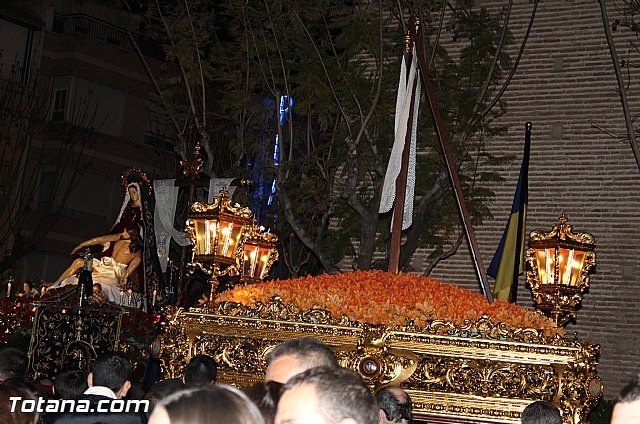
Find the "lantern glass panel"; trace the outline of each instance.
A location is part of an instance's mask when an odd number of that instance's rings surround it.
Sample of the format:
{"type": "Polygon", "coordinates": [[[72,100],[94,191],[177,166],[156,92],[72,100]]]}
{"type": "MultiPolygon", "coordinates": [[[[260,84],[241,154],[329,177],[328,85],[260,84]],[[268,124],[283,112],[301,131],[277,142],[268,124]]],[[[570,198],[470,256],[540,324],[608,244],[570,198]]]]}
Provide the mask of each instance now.
{"type": "Polygon", "coordinates": [[[220,226],[217,250],[216,254],[229,258],[233,258],[242,233],[243,224],[239,223],[235,223],[227,220],[220,219],[220,226]]]}
{"type": "Polygon", "coordinates": [[[243,277],[262,279],[266,277],[267,268],[266,268],[269,258],[270,248],[251,243],[247,243],[244,247],[244,257],[242,273],[243,277]]]}
{"type": "Polygon", "coordinates": [[[207,219],[205,222],[205,234],[207,235],[205,238],[204,254],[209,255],[214,254],[214,248],[216,241],[219,237],[218,232],[218,220],[211,220],[207,219]]]}
{"type": "Polygon", "coordinates": [[[202,255],[206,254],[206,247],[208,243],[208,236],[209,232],[207,231],[208,223],[206,219],[202,218],[194,219],[195,223],[195,230],[196,238],[195,255],[202,255]]]}
{"type": "Polygon", "coordinates": [[[535,253],[536,255],[537,267],[539,275],[541,285],[554,284],[555,256],[555,248],[547,248],[545,249],[536,249],[535,253]]]}
{"type": "Polygon", "coordinates": [[[564,248],[560,248],[558,257],[559,283],[568,286],[577,286],[581,274],[581,270],[585,259],[585,252],[580,250],[564,248]]]}

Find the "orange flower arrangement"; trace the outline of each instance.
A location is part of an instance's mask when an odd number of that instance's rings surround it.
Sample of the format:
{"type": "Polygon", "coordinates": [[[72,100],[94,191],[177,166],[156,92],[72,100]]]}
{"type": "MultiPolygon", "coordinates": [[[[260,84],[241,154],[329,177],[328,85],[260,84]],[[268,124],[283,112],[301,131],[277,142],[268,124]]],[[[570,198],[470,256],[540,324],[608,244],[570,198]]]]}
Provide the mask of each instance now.
{"type": "Polygon", "coordinates": [[[252,285],[236,287],[219,295],[215,302],[232,301],[252,306],[259,302],[266,303],[277,294],[285,304],[292,304],[303,310],[316,308],[328,310],[335,318],[346,316],[354,320],[372,324],[405,325],[411,320],[418,328],[435,319],[446,320],[459,325],[466,320],[475,320],[485,314],[495,322],[503,322],[511,327],[540,329],[552,334],[562,334],[562,329],[557,329],[550,320],[535,312],[505,301],[499,301],[489,304],[485,296],[457,286],[419,275],[406,273],[396,274],[379,271],[356,271],[347,273],[271,281],[252,285]]]}

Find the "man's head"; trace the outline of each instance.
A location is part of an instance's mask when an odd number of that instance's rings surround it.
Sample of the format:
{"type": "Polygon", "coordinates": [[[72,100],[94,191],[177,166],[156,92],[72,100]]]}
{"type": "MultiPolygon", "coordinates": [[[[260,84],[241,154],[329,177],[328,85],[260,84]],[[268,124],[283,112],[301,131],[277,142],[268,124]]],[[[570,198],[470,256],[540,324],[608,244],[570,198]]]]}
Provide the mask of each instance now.
{"type": "Polygon", "coordinates": [[[322,366],[309,369],[291,378],[284,387],[277,407],[275,424],[378,424],[378,407],[368,388],[357,374],[345,368],[326,366],[322,366]]]}
{"type": "Polygon", "coordinates": [[[19,349],[12,347],[6,347],[0,347],[0,381],[4,381],[11,378],[24,377],[27,369],[28,359],[26,354],[19,349]]]}
{"type": "Polygon", "coordinates": [[[636,423],[640,423],[640,374],[635,379],[626,385],[620,392],[612,413],[611,424],[636,423]]]}
{"type": "Polygon", "coordinates": [[[399,387],[385,387],[376,392],[375,396],[379,409],[379,423],[382,424],[392,423],[397,424],[407,424],[411,421],[412,415],[412,405],[410,397],[399,387]]]}
{"type": "Polygon", "coordinates": [[[217,365],[215,360],[211,357],[207,355],[195,355],[186,367],[183,381],[186,386],[201,386],[215,383],[217,375],[217,365]]]}
{"type": "Polygon", "coordinates": [[[265,380],[286,383],[293,376],[314,367],[323,366],[327,366],[338,367],[337,358],[331,349],[319,340],[309,337],[304,338],[292,339],[278,345],[270,352],[267,358],[268,365],[266,372],[265,380]]]}
{"type": "Polygon", "coordinates": [[[57,396],[62,399],[73,399],[83,394],[88,387],[86,374],[79,370],[70,370],[62,372],[55,377],[54,386],[54,391],[57,396]]]}
{"type": "Polygon", "coordinates": [[[118,399],[123,398],[127,393],[131,385],[129,378],[131,370],[131,364],[128,358],[118,353],[110,352],[97,358],[92,368],[92,372],[88,375],[87,379],[89,387],[98,386],[106,387],[112,390],[118,399]]]}
{"type": "Polygon", "coordinates": [[[527,406],[523,411],[521,418],[521,423],[526,424],[562,424],[562,418],[559,409],[555,406],[549,403],[542,401],[535,401],[527,406]]]}

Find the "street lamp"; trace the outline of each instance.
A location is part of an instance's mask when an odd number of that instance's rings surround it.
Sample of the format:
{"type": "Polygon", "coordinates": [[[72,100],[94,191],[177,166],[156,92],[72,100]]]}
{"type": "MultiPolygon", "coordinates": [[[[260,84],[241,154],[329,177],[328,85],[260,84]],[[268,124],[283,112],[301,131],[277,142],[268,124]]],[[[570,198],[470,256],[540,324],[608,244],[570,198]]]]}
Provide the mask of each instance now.
{"type": "Polygon", "coordinates": [[[551,232],[536,231],[530,232],[529,243],[529,248],[526,253],[525,258],[528,268],[526,277],[532,291],[533,298],[538,309],[553,320],[558,327],[566,325],[569,321],[576,318],[576,311],[582,299],[584,291],[589,287],[590,279],[589,274],[596,265],[594,248],[595,240],[591,234],[587,233],[572,234],[572,225],[567,225],[567,217],[564,212],[559,218],[559,222],[553,226],[551,232]]]}

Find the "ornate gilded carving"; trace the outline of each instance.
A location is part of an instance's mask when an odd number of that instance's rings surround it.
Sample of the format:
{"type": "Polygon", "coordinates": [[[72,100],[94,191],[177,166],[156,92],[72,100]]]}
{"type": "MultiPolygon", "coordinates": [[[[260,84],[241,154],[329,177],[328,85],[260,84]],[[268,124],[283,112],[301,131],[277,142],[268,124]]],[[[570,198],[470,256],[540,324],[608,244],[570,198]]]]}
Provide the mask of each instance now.
{"type": "Polygon", "coordinates": [[[567,220],[566,213],[562,212],[558,223],[552,226],[552,231],[547,233],[543,231],[532,231],[530,235],[530,241],[544,241],[552,239],[562,240],[591,245],[595,243],[595,239],[590,233],[578,233],[574,234],[572,225],[566,224],[567,220]]]}
{"type": "Polygon", "coordinates": [[[191,205],[191,211],[195,213],[201,213],[214,212],[227,213],[245,218],[252,219],[253,217],[253,213],[250,208],[242,206],[236,203],[232,203],[232,199],[228,195],[228,193],[225,187],[221,191],[219,196],[214,197],[212,205],[210,204],[195,202],[191,205]]]}
{"type": "Polygon", "coordinates": [[[542,399],[555,403],[561,408],[565,423],[584,423],[589,409],[599,395],[600,381],[595,372],[598,346],[544,333],[534,329],[513,329],[484,317],[458,325],[442,321],[433,321],[422,329],[414,326],[392,327],[355,322],[345,317],[337,319],[322,310],[300,310],[276,297],[271,302],[250,307],[230,302],[223,302],[210,312],[172,310],[158,344],[162,346],[159,356],[168,376],[181,376],[183,365],[196,353],[206,353],[218,359],[220,381],[246,386],[264,377],[266,354],[283,340],[311,335],[325,342],[334,349],[342,365],[357,371],[372,389],[387,385],[399,385],[410,393],[414,402],[414,410],[416,418],[425,418],[431,415],[442,417],[460,417],[501,422],[518,422],[521,411],[533,400],[542,399]]]}
{"type": "Polygon", "coordinates": [[[595,239],[590,233],[573,234],[571,225],[567,224],[567,218],[563,211],[559,219],[559,223],[555,224],[549,233],[538,231],[531,232],[525,258],[527,269],[526,277],[538,310],[552,319],[559,327],[576,318],[578,306],[582,300],[583,294],[590,284],[590,274],[596,264],[594,248],[595,239]]]}
{"type": "Polygon", "coordinates": [[[301,310],[296,306],[292,304],[284,304],[279,296],[274,296],[268,305],[258,301],[254,307],[249,307],[240,303],[232,302],[222,302],[215,308],[214,313],[225,316],[241,316],[257,318],[265,318],[271,320],[278,320],[290,322],[300,322],[318,324],[358,327],[362,325],[361,323],[351,320],[347,317],[343,317],[339,319],[334,319],[328,311],[320,309],[301,310]]]}
{"type": "Polygon", "coordinates": [[[480,396],[509,397],[515,396],[524,399],[541,399],[552,400],[558,389],[558,375],[552,365],[532,365],[490,360],[465,358],[453,358],[434,355],[423,355],[415,372],[408,382],[413,386],[424,390],[480,396]]]}
{"type": "Polygon", "coordinates": [[[180,163],[183,169],[183,175],[189,178],[196,178],[200,171],[203,163],[202,157],[200,151],[201,149],[200,142],[196,142],[193,152],[187,160],[181,160],[180,163]]]}

